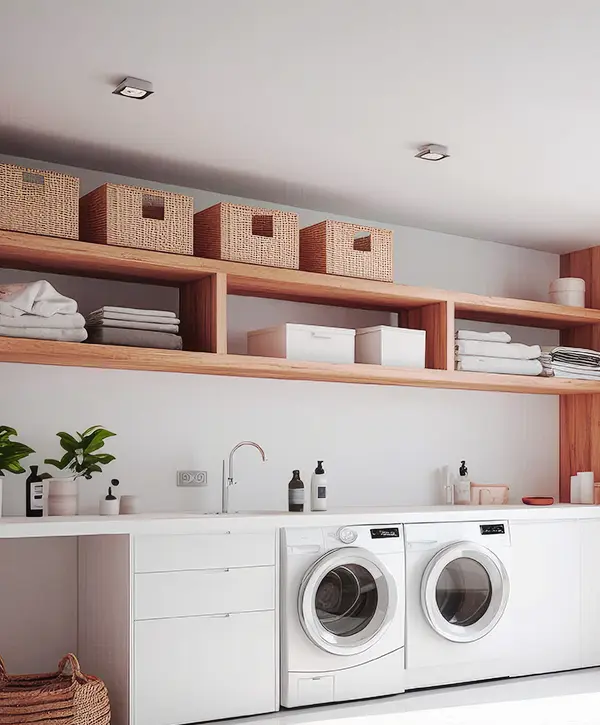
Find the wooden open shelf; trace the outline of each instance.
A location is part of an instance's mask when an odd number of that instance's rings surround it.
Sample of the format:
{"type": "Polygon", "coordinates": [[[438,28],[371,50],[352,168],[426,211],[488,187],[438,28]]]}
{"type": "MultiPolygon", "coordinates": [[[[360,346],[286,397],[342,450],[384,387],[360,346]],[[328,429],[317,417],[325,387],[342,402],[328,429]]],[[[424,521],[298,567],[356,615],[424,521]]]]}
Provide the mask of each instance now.
{"type": "Polygon", "coordinates": [[[11,338],[0,338],[0,360],[7,362],[131,370],[141,370],[229,376],[404,386],[467,390],[546,394],[579,394],[600,392],[600,384],[594,382],[563,379],[461,372],[452,370],[406,369],[359,364],[348,365],[324,363],[296,362],[278,359],[238,355],[174,351],[11,338]]]}
{"type": "Polygon", "coordinates": [[[263,297],[321,304],[393,311],[408,310],[444,302],[453,304],[458,318],[560,329],[600,323],[600,309],[573,308],[548,303],[461,293],[426,287],[419,287],[280,269],[119,247],[12,232],[0,231],[0,266],[14,268],[171,285],[179,285],[200,280],[218,273],[227,274],[227,290],[229,294],[263,297]]]}
{"type": "Polygon", "coordinates": [[[580,309],[547,303],[484,296],[440,290],[219,261],[19,233],[0,231],[0,266],[22,269],[179,286],[181,330],[186,350],[180,352],[8,338],[0,338],[0,361],[41,364],[304,380],[545,394],[600,393],[600,382],[461,372],[454,371],[454,327],[456,318],[563,330],[563,339],[583,339],[600,324],[600,309],[580,309]],[[427,330],[426,370],[410,370],[357,364],[351,365],[318,364],[227,354],[227,294],[242,295],[397,312],[403,326],[427,330]]]}

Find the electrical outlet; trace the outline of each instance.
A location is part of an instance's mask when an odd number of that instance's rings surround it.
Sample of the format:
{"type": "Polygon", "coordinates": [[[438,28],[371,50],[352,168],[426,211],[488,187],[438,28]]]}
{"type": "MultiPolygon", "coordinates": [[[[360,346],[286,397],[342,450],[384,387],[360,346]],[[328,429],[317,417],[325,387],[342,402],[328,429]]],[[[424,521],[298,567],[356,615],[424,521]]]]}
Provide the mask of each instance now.
{"type": "Polygon", "coordinates": [[[207,471],[184,470],[177,472],[177,487],[203,487],[208,485],[207,476],[207,471]]]}

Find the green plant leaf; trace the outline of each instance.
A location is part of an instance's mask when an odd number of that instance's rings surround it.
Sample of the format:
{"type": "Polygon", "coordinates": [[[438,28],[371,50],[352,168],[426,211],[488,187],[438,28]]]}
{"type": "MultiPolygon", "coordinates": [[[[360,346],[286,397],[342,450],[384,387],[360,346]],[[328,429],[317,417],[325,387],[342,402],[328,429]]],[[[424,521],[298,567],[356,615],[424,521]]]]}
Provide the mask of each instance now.
{"type": "Polygon", "coordinates": [[[104,446],[104,442],[107,438],[115,436],[116,434],[110,431],[101,428],[94,433],[84,437],[83,443],[84,445],[84,449],[89,453],[96,451],[104,446]]]}
{"type": "Polygon", "coordinates": [[[97,462],[103,465],[106,465],[115,460],[115,456],[110,454],[100,454],[95,457],[97,462]]]}
{"type": "Polygon", "coordinates": [[[98,425],[94,425],[83,432],[83,434],[78,433],[82,439],[88,435],[94,431],[101,429],[102,429],[102,426],[98,425]]]}
{"type": "Polygon", "coordinates": [[[74,450],[78,445],[78,441],[74,437],[67,433],[63,432],[60,432],[56,435],[59,437],[60,445],[64,450],[69,451],[74,450]]]}

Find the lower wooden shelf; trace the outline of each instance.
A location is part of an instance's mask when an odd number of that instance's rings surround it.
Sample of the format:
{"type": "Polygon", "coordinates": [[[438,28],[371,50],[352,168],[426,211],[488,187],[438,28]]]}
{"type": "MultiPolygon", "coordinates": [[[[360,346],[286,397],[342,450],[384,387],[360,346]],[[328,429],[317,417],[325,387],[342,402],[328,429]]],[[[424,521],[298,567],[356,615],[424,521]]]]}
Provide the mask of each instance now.
{"type": "Polygon", "coordinates": [[[141,370],[242,377],[353,383],[362,384],[389,385],[451,389],[540,394],[579,394],[600,393],[600,382],[426,369],[422,370],[397,368],[360,364],[341,364],[298,362],[279,359],[234,355],[96,345],[15,338],[0,338],[0,362],[133,370],[141,370]]]}

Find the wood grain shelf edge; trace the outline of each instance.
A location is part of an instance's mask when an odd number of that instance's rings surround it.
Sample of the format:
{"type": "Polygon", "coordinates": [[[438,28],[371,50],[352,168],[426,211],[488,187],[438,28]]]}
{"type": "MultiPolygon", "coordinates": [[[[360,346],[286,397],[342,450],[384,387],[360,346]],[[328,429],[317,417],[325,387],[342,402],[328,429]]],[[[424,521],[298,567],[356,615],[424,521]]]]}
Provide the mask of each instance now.
{"type": "Polygon", "coordinates": [[[405,369],[356,364],[346,365],[304,362],[236,355],[121,347],[13,338],[0,338],[0,362],[129,370],[139,370],[244,377],[420,387],[447,389],[541,394],[575,394],[600,393],[600,383],[587,381],[552,379],[533,377],[460,372],[452,370],[405,369]]]}

